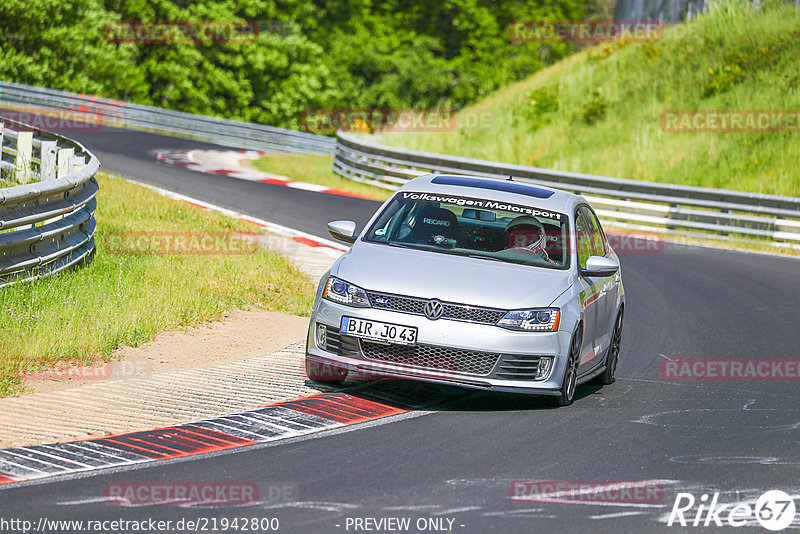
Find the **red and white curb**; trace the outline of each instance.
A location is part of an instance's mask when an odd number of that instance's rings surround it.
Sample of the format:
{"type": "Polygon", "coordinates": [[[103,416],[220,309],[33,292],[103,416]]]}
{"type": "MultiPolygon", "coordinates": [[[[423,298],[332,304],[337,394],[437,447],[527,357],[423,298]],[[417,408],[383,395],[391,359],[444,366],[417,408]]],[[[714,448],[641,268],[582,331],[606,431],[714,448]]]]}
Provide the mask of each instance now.
{"type": "Polygon", "coordinates": [[[330,392],[280,403],[255,410],[154,430],[130,433],[98,439],[65,443],[0,449],[0,485],[34,480],[53,476],[183,457],[237,448],[280,440],[408,412],[412,407],[404,407],[402,402],[386,403],[342,392],[330,392]]]}
{"type": "Polygon", "coordinates": [[[283,186],[310,191],[373,200],[368,197],[321,185],[292,180],[283,176],[256,170],[241,165],[241,160],[255,160],[270,154],[263,152],[254,151],[214,150],[196,150],[164,150],[156,153],[157,160],[161,163],[183,167],[189,170],[211,174],[217,174],[239,179],[283,186]]]}
{"type": "Polygon", "coordinates": [[[127,182],[152,190],[160,195],[192,205],[201,209],[213,211],[223,215],[254,224],[275,234],[286,237],[296,242],[316,249],[336,259],[347,251],[348,247],[330,240],[324,239],[307,233],[270,222],[193,198],[161,188],[140,182],[128,179],[127,182]]]}

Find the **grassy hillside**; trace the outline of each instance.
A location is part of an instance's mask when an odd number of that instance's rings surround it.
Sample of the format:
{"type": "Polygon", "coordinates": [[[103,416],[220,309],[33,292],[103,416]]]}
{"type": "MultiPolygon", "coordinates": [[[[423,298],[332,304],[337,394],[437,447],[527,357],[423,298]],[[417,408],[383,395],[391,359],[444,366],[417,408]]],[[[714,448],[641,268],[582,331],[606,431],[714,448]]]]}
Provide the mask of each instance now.
{"type": "Polygon", "coordinates": [[[659,41],[646,43],[606,43],[590,48],[511,86],[497,91],[464,113],[489,112],[489,127],[420,133],[388,133],[378,136],[381,142],[411,148],[556,169],[644,180],[800,196],[800,133],[776,133],[667,133],[661,129],[660,116],[666,110],[756,110],[779,109],[800,110],[800,11],[784,2],[763,2],[761,12],[753,12],[748,4],[733,2],[713,4],[709,14],[691,23],[670,28],[659,41]]]}

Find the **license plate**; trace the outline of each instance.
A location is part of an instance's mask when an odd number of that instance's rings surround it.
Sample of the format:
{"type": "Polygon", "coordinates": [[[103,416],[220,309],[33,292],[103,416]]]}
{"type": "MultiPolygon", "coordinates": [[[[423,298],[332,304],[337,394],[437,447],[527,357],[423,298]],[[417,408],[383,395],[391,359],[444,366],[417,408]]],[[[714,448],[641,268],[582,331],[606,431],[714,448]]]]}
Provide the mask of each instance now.
{"type": "Polygon", "coordinates": [[[341,320],[341,324],[340,333],[365,339],[382,342],[395,344],[412,346],[416,344],[417,336],[417,327],[405,326],[344,316],[341,320]]]}

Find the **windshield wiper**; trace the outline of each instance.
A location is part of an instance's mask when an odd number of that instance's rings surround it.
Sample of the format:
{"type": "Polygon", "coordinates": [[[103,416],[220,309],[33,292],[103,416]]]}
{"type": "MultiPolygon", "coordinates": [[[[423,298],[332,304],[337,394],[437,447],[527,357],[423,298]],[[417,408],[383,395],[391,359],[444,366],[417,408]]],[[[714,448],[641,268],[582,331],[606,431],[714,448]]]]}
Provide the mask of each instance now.
{"type": "Polygon", "coordinates": [[[484,259],[500,262],[506,263],[506,261],[495,257],[476,254],[467,254],[468,257],[484,259]]]}

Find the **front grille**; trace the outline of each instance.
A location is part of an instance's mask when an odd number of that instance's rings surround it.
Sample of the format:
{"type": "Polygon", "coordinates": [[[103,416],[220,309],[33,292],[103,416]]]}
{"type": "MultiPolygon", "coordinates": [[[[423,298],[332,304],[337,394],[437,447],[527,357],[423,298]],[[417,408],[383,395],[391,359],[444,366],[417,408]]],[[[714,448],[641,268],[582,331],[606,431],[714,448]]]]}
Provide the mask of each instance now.
{"type": "Polygon", "coordinates": [[[474,307],[460,305],[444,304],[444,309],[443,318],[454,319],[452,320],[495,325],[506,313],[505,311],[486,308],[474,307]]]}
{"type": "Polygon", "coordinates": [[[422,344],[411,346],[373,342],[341,334],[339,330],[328,326],[327,331],[326,350],[339,355],[356,356],[360,353],[368,360],[393,363],[419,368],[481,376],[489,375],[497,364],[497,369],[493,376],[498,379],[523,380],[535,380],[542,357],[529,355],[513,355],[484,352],[422,344]]]}
{"type": "Polygon", "coordinates": [[[500,356],[499,354],[420,344],[414,347],[391,344],[385,344],[361,340],[361,350],[366,359],[394,363],[423,368],[483,376],[490,374],[500,356]]]}
{"type": "MultiPolygon", "coordinates": [[[[443,303],[443,312],[442,319],[491,325],[495,324],[506,314],[505,310],[452,303],[443,303]]],[[[417,315],[424,315],[424,307],[429,299],[423,299],[376,292],[367,292],[371,304],[374,308],[388,310],[417,315]]]]}
{"type": "Polygon", "coordinates": [[[538,371],[541,358],[540,356],[520,355],[505,355],[495,374],[498,379],[529,380],[534,380],[538,371]]]}

